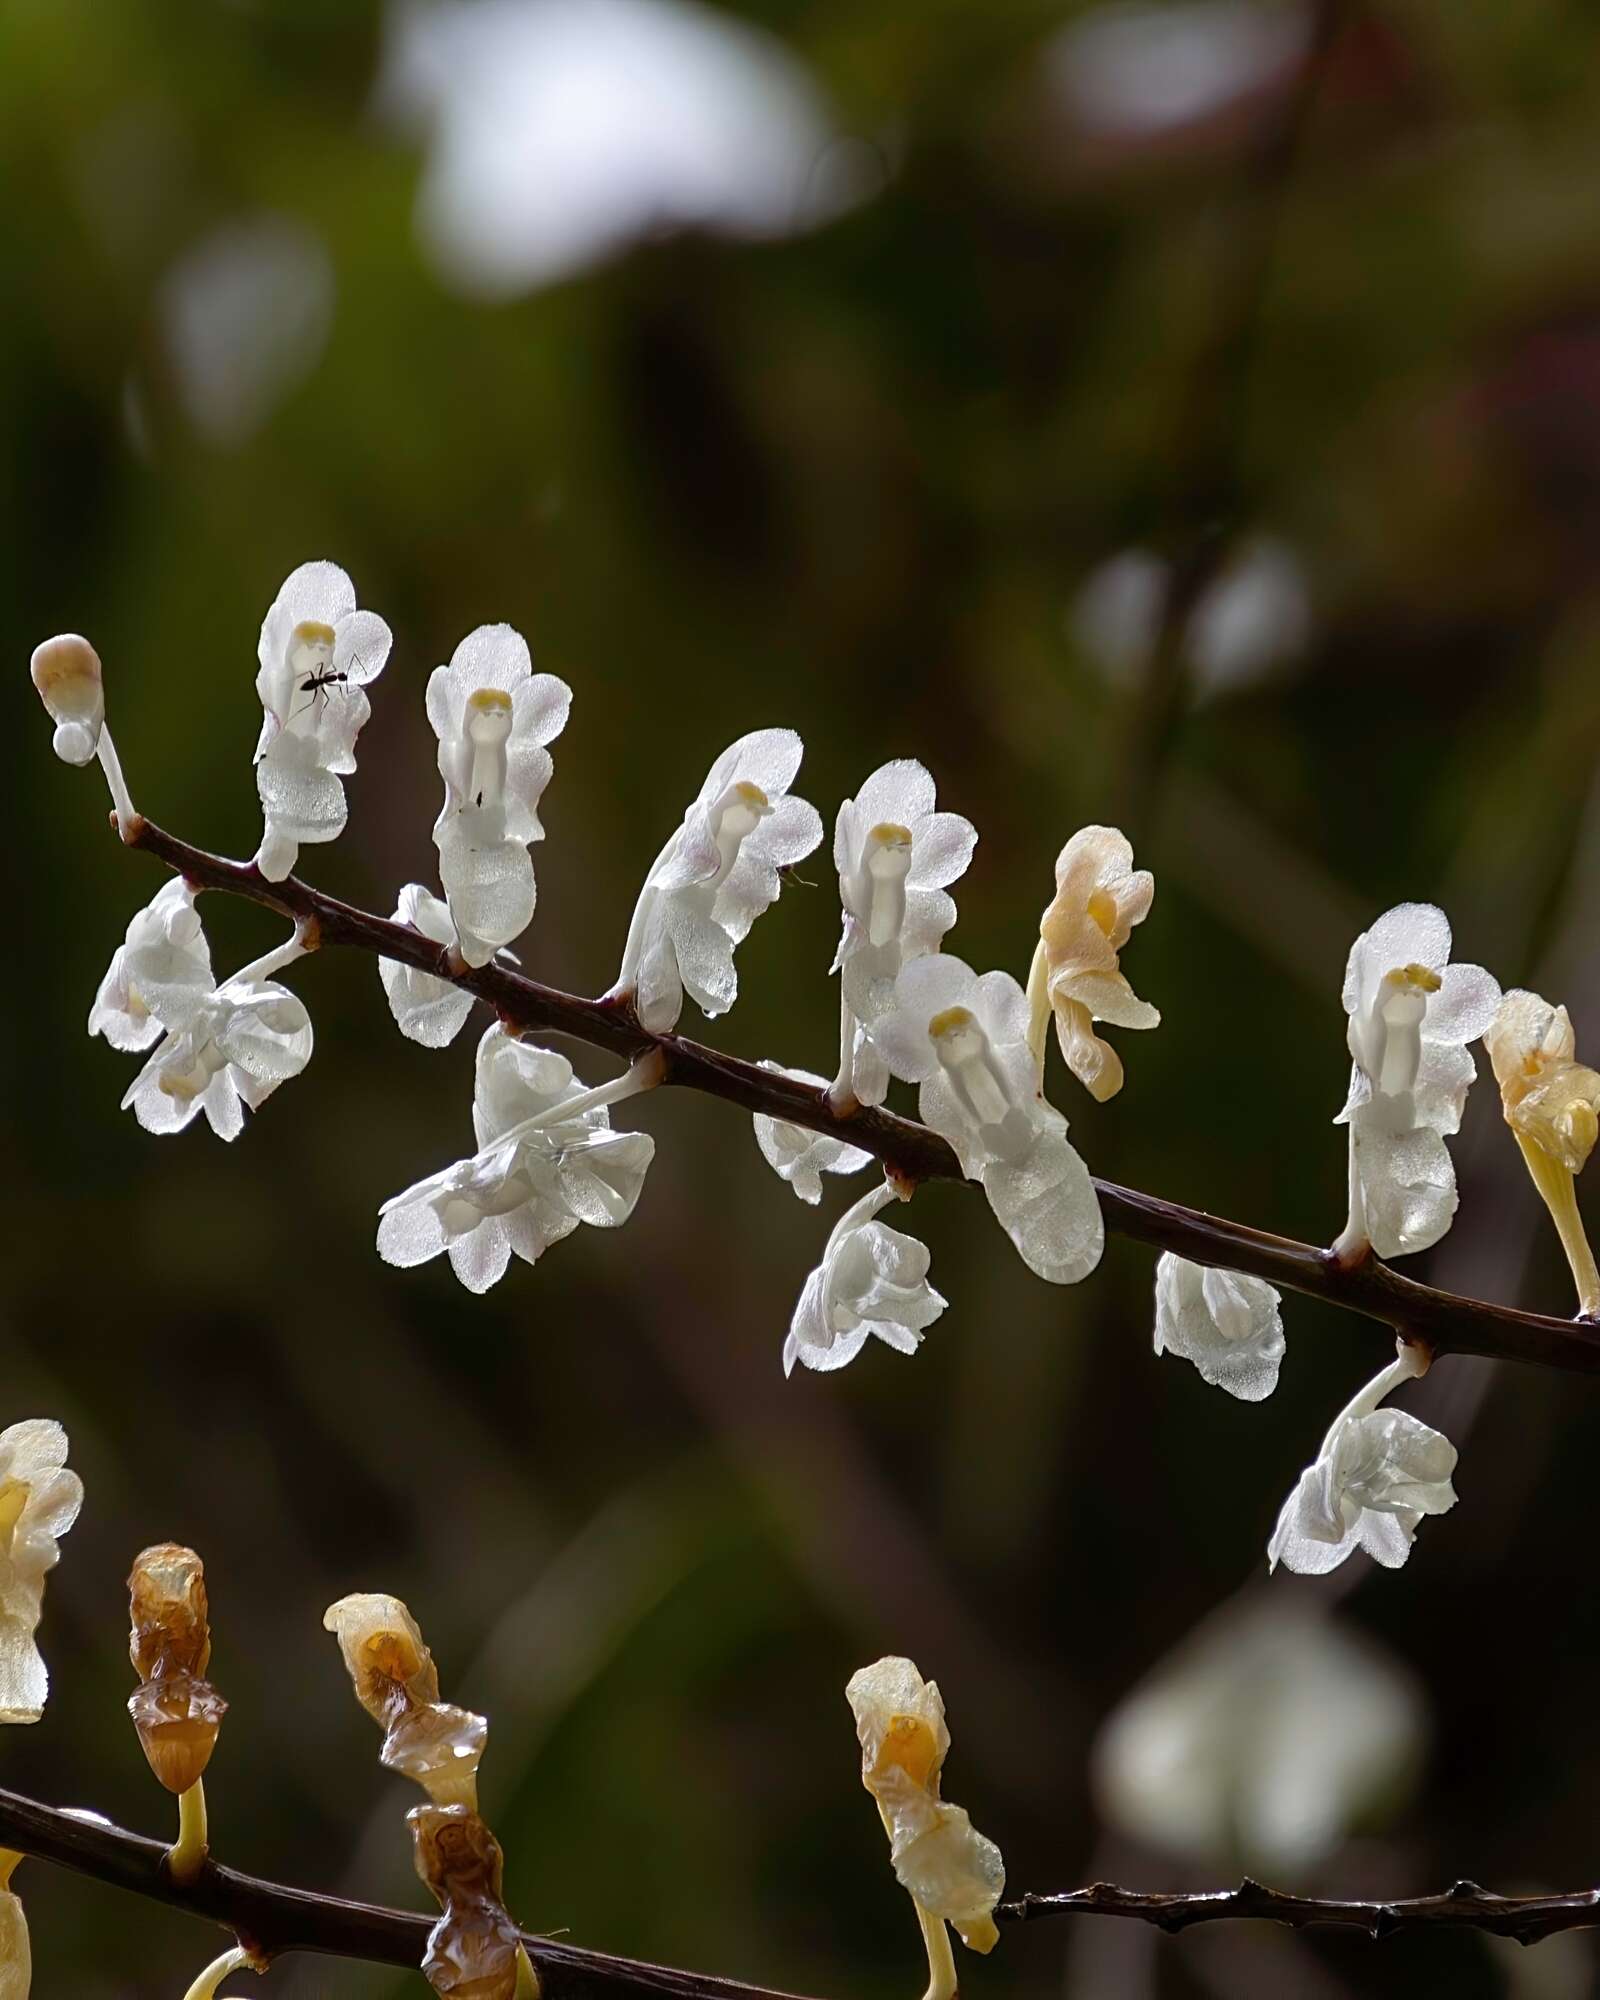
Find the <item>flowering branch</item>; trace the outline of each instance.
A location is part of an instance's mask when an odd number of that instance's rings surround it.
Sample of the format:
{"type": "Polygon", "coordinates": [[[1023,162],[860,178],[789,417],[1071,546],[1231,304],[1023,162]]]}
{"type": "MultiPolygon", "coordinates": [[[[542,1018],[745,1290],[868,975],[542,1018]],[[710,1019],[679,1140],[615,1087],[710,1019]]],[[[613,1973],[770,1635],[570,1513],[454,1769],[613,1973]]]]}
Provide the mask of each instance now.
{"type": "MultiPolygon", "coordinates": [[[[415,1970],[421,1963],[434,1919],[275,1884],[207,1861],[193,1881],[179,1886],[165,1866],[166,1846],[96,1819],[87,1819],[0,1789],[0,1845],[208,1919],[233,1932],[254,1957],[264,1962],[293,1951],[315,1952],[415,1970]]],[[[525,1934],[525,1941],[537,1965],[545,2000],[799,2000],[797,1996],[708,1975],[659,1967],[525,1934]]]]}
{"type": "MultiPolygon", "coordinates": [[[[630,1063],[651,1050],[659,1051],[666,1081],[719,1097],[744,1109],[837,1138],[876,1156],[898,1183],[964,1179],[952,1146],[925,1125],[872,1105],[836,1112],[826,1089],[673,1034],[643,1029],[626,999],[587,999],[545,986],[495,959],[475,968],[417,930],[359,909],[291,877],[269,882],[256,866],[213,856],[135,814],[125,843],[151,853],[196,888],[235,894],[289,917],[301,928],[303,943],[362,948],[452,983],[480,999],[515,1029],[559,1032],[630,1063]]],[[[1094,1181],[1107,1230],[1208,1266],[1245,1273],[1379,1321],[1435,1352],[1471,1354],[1600,1375],[1600,1324],[1562,1320],[1446,1293],[1410,1280],[1371,1255],[1350,1266],[1325,1249],[1268,1233],[1103,1180],[1094,1181]]]]}
{"type": "Polygon", "coordinates": [[[1191,1893],[1143,1892],[1100,1882],[1076,1891],[1026,1895],[997,1907],[994,1914],[1000,1924],[1025,1923],[1048,1917],[1086,1914],[1135,1918],[1174,1934],[1197,1924],[1248,1919],[1276,1922],[1299,1930],[1315,1926],[1358,1928],[1377,1942],[1402,1932],[1469,1929],[1532,1944],[1557,1933],[1600,1925],[1600,1887],[1564,1893],[1504,1897],[1465,1879],[1436,1895],[1386,1901],[1317,1899],[1276,1891],[1246,1877],[1237,1889],[1191,1893]]]}

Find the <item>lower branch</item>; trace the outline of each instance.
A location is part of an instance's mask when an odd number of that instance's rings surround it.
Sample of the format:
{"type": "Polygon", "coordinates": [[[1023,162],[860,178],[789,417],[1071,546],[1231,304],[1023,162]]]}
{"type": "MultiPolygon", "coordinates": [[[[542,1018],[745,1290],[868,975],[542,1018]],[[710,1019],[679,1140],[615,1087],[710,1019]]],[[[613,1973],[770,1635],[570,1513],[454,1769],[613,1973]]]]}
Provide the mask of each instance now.
{"type": "MultiPolygon", "coordinates": [[[[300,1950],[417,1970],[435,1919],[278,1885],[208,1861],[192,1881],[180,1887],[165,1867],[166,1846],[95,1819],[53,1808],[0,1789],[0,1845],[215,1922],[264,1962],[300,1950]]],[[[536,1966],[545,2000],[803,2000],[796,1996],[717,1977],[641,1963],[525,1934],[523,1940],[536,1966]]]]}
{"type": "MultiPolygon", "coordinates": [[[[199,888],[237,894],[307,927],[307,944],[347,945],[398,961],[470,991],[516,1030],[564,1034],[629,1063],[653,1047],[663,1055],[666,1083],[686,1086],[765,1115],[838,1138],[872,1153],[903,1183],[962,1179],[960,1164],[948,1142],[925,1126],[876,1106],[836,1112],[826,1090],[675,1034],[655,1035],[641,1028],[626,1003],[577,997],[543,985],[500,961],[473,970],[410,927],[369,913],[290,878],[268,883],[255,866],[212,856],[138,816],[128,830],[126,844],[146,850],[199,888]]],[[[1095,1180],[1106,1229],[1202,1264],[1244,1272],[1379,1321],[1441,1353],[1455,1352],[1533,1363],[1586,1374],[1600,1374],[1600,1324],[1542,1316],[1442,1292],[1405,1278],[1375,1258],[1345,1268],[1325,1249],[1279,1237],[1113,1183],[1095,1180]]]]}
{"type": "Polygon", "coordinates": [[[1600,1926],[1600,1888],[1553,1894],[1504,1897],[1464,1879],[1437,1895],[1388,1901],[1317,1899],[1275,1891],[1247,1878],[1236,1889],[1188,1894],[1142,1892],[1100,1883],[1075,1891],[1026,1895],[996,1908],[994,1915],[1001,1924],[1025,1923],[1052,1916],[1096,1915],[1138,1918],[1173,1934],[1198,1924],[1246,1919],[1272,1921],[1297,1929],[1328,1926],[1360,1929],[1375,1940],[1417,1930],[1468,1929],[1511,1938],[1527,1946],[1559,1932],[1600,1926]]]}
{"type": "MultiPolygon", "coordinates": [[[[193,1882],[180,1886],[165,1867],[165,1846],[102,1821],[53,1808],[0,1789],[0,1844],[221,1925],[262,1962],[300,1950],[413,1969],[420,1965],[433,1918],[286,1887],[208,1861],[193,1882]]],[[[1354,1927],[1379,1940],[1403,1931],[1469,1929],[1532,1943],[1561,1931],[1600,1926],[1600,1889],[1506,1898],[1462,1880],[1440,1895],[1382,1902],[1310,1898],[1279,1892],[1247,1879],[1236,1890],[1169,1894],[1138,1891],[1100,1883],[1076,1891],[1025,1895],[996,1907],[995,1919],[1005,1927],[1057,1916],[1093,1915],[1141,1919],[1169,1932],[1218,1921],[1263,1920],[1298,1927],[1354,1927]]],[[[722,1978],[615,1957],[524,1933],[546,2000],[802,2000],[797,1996],[722,1978]]]]}

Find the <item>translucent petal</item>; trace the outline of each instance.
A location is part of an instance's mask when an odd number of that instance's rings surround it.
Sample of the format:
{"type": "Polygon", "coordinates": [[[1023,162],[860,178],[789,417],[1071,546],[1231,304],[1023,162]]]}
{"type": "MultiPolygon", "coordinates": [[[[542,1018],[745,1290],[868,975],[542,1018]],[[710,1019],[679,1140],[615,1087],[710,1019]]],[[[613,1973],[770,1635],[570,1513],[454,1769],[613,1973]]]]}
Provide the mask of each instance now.
{"type": "Polygon", "coordinates": [[[1024,1159],[1014,1165],[996,1161],[985,1164],[981,1177],[993,1211],[1029,1268],[1051,1283],[1077,1283],[1097,1266],[1103,1250],[1104,1230],[1098,1199],[1086,1166],[1061,1130],[1042,1130],[1024,1159]]]}
{"type": "Polygon", "coordinates": [[[510,1239],[500,1217],[488,1217],[468,1233],[451,1238],[446,1245],[446,1252],[456,1276],[469,1291],[478,1294],[486,1293],[504,1274],[510,1261],[511,1249],[510,1239]]]}
{"type": "MultiPolygon", "coordinates": [[[[9,1891],[0,1891],[0,2000],[29,2000],[32,1977],[31,1948],[24,1907],[19,1898],[9,1891]]],[[[20,1719],[0,1714],[0,1720],[20,1719]]]]}
{"type": "Polygon", "coordinates": [[[772,800],[787,792],[799,770],[805,749],[801,737],[788,728],[770,728],[747,733],[727,748],[713,763],[699,794],[700,804],[712,804],[730,784],[741,781],[755,784],[772,800]]]}
{"type": "Polygon", "coordinates": [[[1158,1260],[1155,1285],[1156,1309],[1154,1344],[1157,1355],[1168,1351],[1190,1361],[1205,1381],[1244,1401],[1259,1402],[1275,1390],[1285,1346],[1278,1291],[1264,1281],[1239,1273],[1208,1270],[1168,1252],[1158,1260]]]}
{"type": "Polygon", "coordinates": [[[897,1842],[892,1860],[898,1880],[924,1909],[959,1926],[990,1915],[1004,1888],[1005,1870],[999,1847],[974,1829],[964,1808],[939,1802],[933,1826],[902,1846],[897,1842]]]}
{"type": "Polygon", "coordinates": [[[1416,1253],[1439,1241],[1448,1230],[1458,1202],[1453,1164],[1440,1136],[1429,1129],[1393,1134],[1370,1128],[1358,1121],[1354,1127],[1357,1169],[1362,1189],[1368,1235],[1378,1255],[1387,1258],[1416,1253]]]}
{"type": "Polygon", "coordinates": [[[569,1206],[580,1221],[596,1227],[617,1227],[629,1219],[639,1198],[655,1150],[654,1139],[647,1133],[599,1131],[563,1149],[560,1160],[561,1186],[569,1206]]]}
{"type": "Polygon", "coordinates": [[[1493,1023],[1501,1001],[1501,990],[1497,981],[1480,966],[1462,963],[1447,965],[1442,972],[1440,990],[1429,997],[1422,1031],[1425,1041],[1448,1044],[1464,1044],[1485,1035],[1493,1023]]]}
{"type": "Polygon", "coordinates": [[[392,647],[392,634],[386,622],[375,613],[367,610],[355,610],[339,619],[335,625],[334,670],[348,674],[350,685],[361,686],[369,683],[381,673],[392,647]]]}
{"type": "Polygon", "coordinates": [[[942,890],[961,878],[970,863],[977,841],[977,829],[964,816],[947,812],[930,814],[913,828],[913,854],[907,880],[909,889],[942,890]]]}
{"type": "Polygon", "coordinates": [[[435,829],[442,878],[464,959],[473,967],[486,964],[500,947],[511,942],[531,921],[537,899],[532,860],[525,844],[495,834],[496,815],[482,808],[466,807],[442,816],[435,829]]]}
{"type": "Polygon", "coordinates": [[[855,797],[856,818],[863,834],[876,825],[887,823],[911,828],[934,813],[936,798],[934,781],[925,767],[916,759],[897,759],[881,765],[864,781],[855,797]]]}
{"type": "MultiPolygon", "coordinates": [[[[761,1114],[755,1114],[753,1121],[756,1139],[764,1159],[801,1200],[813,1206],[821,1203],[821,1173],[852,1174],[870,1164],[871,1155],[834,1137],[761,1114]]],[[[826,1079],[805,1070],[788,1069],[764,1059],[762,1067],[820,1089],[826,1087],[826,1079]]]]}
{"type": "Polygon", "coordinates": [[[1346,1013],[1368,1003],[1372,993],[1387,971],[1413,963],[1441,973],[1449,959],[1452,939],[1449,921],[1436,905],[1408,903],[1392,907],[1355,941],[1348,960],[1342,998],[1346,1013]]]}

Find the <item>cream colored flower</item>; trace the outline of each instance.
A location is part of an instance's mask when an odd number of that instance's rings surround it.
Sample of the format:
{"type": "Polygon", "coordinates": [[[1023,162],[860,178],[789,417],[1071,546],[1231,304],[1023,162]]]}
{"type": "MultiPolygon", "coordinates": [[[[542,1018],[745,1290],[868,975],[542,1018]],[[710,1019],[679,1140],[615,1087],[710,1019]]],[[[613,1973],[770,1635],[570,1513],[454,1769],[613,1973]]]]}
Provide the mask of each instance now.
{"type": "Polygon", "coordinates": [[[48,1676],[34,1637],[41,1616],[45,1577],[59,1559],[58,1541],[76,1521],[84,1497],[81,1479],[65,1467],[68,1439],[60,1423],[49,1420],[27,1420],[0,1431],[0,1723],[30,1723],[40,1720],[48,1692],[48,1676]]]}
{"type": "Polygon", "coordinates": [[[1600,1275],[1577,1208],[1574,1179],[1585,1165],[1600,1133],[1600,1073],[1575,1061],[1575,1034],[1565,1006],[1552,1006],[1535,993],[1519,989],[1507,993],[1483,1039],[1500,1089],[1504,1115],[1518,1142],[1531,1175],[1556,1224],[1578,1288],[1581,1314],[1600,1316],[1600,1275]]]}
{"type": "Polygon", "coordinates": [[[1060,1048],[1069,1068],[1099,1102],[1108,1100],[1122,1088],[1125,1072],[1116,1051],[1093,1032],[1098,1020],[1129,1029],[1150,1029],[1160,1024],[1159,1010],[1136,996],[1119,966],[1119,953],[1149,911],[1155,891],[1152,873],[1132,868],[1132,845],[1118,829],[1091,825],[1078,831],[1062,849],[1056,864],[1057,893],[1040,920],[1040,942],[1029,983],[1032,1017],[1029,1040],[1042,1075],[1048,1019],[1054,1013],[1060,1048]]]}
{"type": "Polygon", "coordinates": [[[23,1857],[13,1850],[0,1850],[0,2000],[29,2000],[31,1981],[31,1946],[24,1908],[19,1898],[9,1887],[12,1872],[23,1857]]]}
{"type": "Polygon", "coordinates": [[[926,2000],[953,2000],[957,1985],[944,1924],[952,1925],[971,1949],[987,1954],[999,1939],[992,1913],[1004,1886],[1004,1866],[998,1847],[973,1829],[966,1811],[940,1799],[940,1773],[951,1743],[938,1684],[924,1680],[911,1660],[888,1656],[854,1674],[846,1689],[862,1751],[862,1783],[876,1800],[889,1838],[895,1875],[916,1903],[929,1954],[930,1984],[926,2000]]]}

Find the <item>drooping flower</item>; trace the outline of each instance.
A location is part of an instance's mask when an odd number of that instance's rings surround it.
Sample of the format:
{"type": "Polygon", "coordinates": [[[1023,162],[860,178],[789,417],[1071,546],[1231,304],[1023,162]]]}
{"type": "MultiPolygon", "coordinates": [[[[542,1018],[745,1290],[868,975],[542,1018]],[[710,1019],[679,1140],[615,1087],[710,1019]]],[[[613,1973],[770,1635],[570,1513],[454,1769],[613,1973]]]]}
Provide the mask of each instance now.
{"type": "Polygon", "coordinates": [[[938,1683],[924,1681],[910,1659],[888,1656],[853,1675],[846,1689],[861,1748],[862,1783],[877,1803],[890,1843],[894,1874],[918,1906],[929,1956],[930,1984],[926,2000],[954,2000],[957,1984],[945,1924],[952,1925],[969,1948],[987,1954],[999,1940],[992,1913],[1005,1884],[1004,1864],[998,1847],[974,1829],[965,1810],[940,1799],[940,1779],[950,1740],[938,1683]]]}
{"type": "Polygon", "coordinates": [[[1354,941],[1342,990],[1353,1062],[1348,1100],[1334,1122],[1349,1125],[1351,1214],[1335,1249],[1344,1258],[1354,1258],[1369,1242],[1381,1257],[1409,1254],[1428,1248],[1447,1232],[1458,1201],[1453,1165],[1443,1139],[1458,1131],[1465,1098],[1477,1071],[1466,1046],[1489,1028],[1501,1000],[1497,982],[1478,965],[1449,963],[1452,932],[1443,912],[1430,904],[1400,904],[1354,941]]]}
{"type": "Polygon", "coordinates": [[[1098,1101],[1107,1101],[1123,1087],[1124,1071],[1118,1053],[1092,1030],[1096,1020],[1129,1029],[1150,1029],[1160,1024],[1159,1010],[1136,997],[1119,964],[1119,952],[1148,913],[1155,893],[1152,873],[1132,868],[1133,847],[1117,828],[1090,826],[1079,830],[1064,846],[1056,862],[1057,893],[1040,920],[1040,940],[1030,978],[1030,1040],[1042,1079],[1049,1016],[1054,1014],[1060,1049],[1070,1069],[1098,1101]]]}
{"type": "Polygon", "coordinates": [[[1153,1343],[1157,1354],[1171,1352],[1191,1361],[1206,1382],[1221,1388],[1243,1401],[1261,1401],[1275,1390],[1285,1345],[1278,1292],[1270,1283],[1245,1274],[1201,1266],[1168,1252],[1158,1260],[1155,1284],[1156,1311],[1153,1343]]]}
{"type": "Polygon", "coordinates": [[[48,1691],[48,1675],[34,1636],[41,1618],[46,1574],[59,1560],[59,1540],[75,1523],[82,1505],[83,1487],[79,1476],[65,1466],[69,1440],[58,1421],[38,1419],[17,1422],[0,1433],[0,1723],[33,1723],[41,1718],[48,1691]]]}
{"type": "Polygon", "coordinates": [[[841,1067],[834,1094],[870,1104],[883,1102],[890,1074],[864,1030],[893,1004],[894,982],[903,964],[935,950],[956,919],[955,903],[946,890],[965,872],[978,837],[970,821],[957,814],[935,811],[935,782],[920,761],[898,760],[880,766],[853,797],[842,802],[835,825],[834,852],[844,916],[842,933],[832,970],[842,975],[841,1067]]]}
{"type": "MultiPolygon", "coordinates": [[[[429,1048],[448,1047],[466,1021],[473,1004],[472,994],[451,982],[389,958],[379,958],[379,975],[395,1021],[403,1035],[429,1048]]],[[[448,905],[417,883],[403,886],[392,921],[406,924],[431,941],[445,947],[457,946],[457,933],[448,905]]]]}
{"type": "Polygon", "coordinates": [[[847,1365],[874,1335],[899,1353],[914,1354],[927,1328],[944,1311],[947,1301],[927,1282],[931,1255],[923,1243],[874,1219],[896,1194],[886,1181],[849,1208],[830,1233],[820,1265],[807,1276],[783,1350],[785,1375],[791,1374],[796,1361],[813,1370],[832,1371],[847,1365]]]}
{"type": "Polygon", "coordinates": [[[1333,1422],[1315,1461],[1304,1472],[1283,1507],[1268,1548],[1271,1569],[1280,1561],[1298,1573],[1323,1574],[1338,1566],[1359,1547],[1388,1569],[1405,1564],[1421,1519],[1446,1512],[1457,1503],[1451,1480],[1458,1452],[1444,1436],[1403,1411],[1378,1407],[1394,1388],[1425,1373],[1430,1359],[1422,1347],[1401,1341],[1396,1361],[1367,1384],[1333,1422]]]}
{"type": "MultiPolygon", "coordinates": [[[[757,1112],[753,1118],[756,1140],[764,1158],[782,1180],[790,1184],[798,1198],[812,1206],[820,1203],[822,1191],[821,1173],[854,1174],[869,1164],[873,1155],[836,1137],[757,1112]]],[[[821,1089],[828,1087],[825,1079],[803,1069],[790,1069],[763,1059],[760,1067],[821,1089]]]]}
{"type": "Polygon", "coordinates": [[[1503,1113],[1517,1140],[1530,1173],[1555,1222],[1577,1286],[1581,1315],[1600,1317],[1600,1274],[1577,1207],[1574,1180],[1586,1163],[1600,1134],[1600,1074],[1575,1060],[1575,1034],[1566,1007],[1554,1007],[1532,992],[1518,989],[1506,994],[1484,1040],[1501,1093],[1503,1113]]]}
{"type": "Polygon", "coordinates": [[[384,1731],[382,1762],[418,1783],[429,1800],[407,1814],[419,1876],[435,1893],[444,1914],[431,1932],[422,1968],[436,1992],[470,2000],[538,2000],[539,1983],[503,1901],[503,1858],[498,1842],[478,1813],[477,1776],[489,1728],[485,1717],[441,1701],[437,1669],[417,1623],[402,1600],[384,1593],[352,1593],[328,1607],[323,1626],[336,1636],[358,1700],[384,1731]]]}
{"type": "Polygon", "coordinates": [[[1427,1732],[1425,1698],[1413,1676],[1363,1634],[1328,1616],[1322,1603],[1305,1593],[1247,1594],[1208,1618],[1117,1705],[1101,1732],[1090,1761],[1095,1795],[1108,1824],[1127,1837],[1206,1869],[1297,1874],[1331,1855],[1356,1827],[1403,1803],[1406,1781],[1417,1771],[1427,1732]]]}
{"type": "Polygon", "coordinates": [[[733,954],[755,920],[779,897],[780,869],[802,860],[822,839],[822,824],[813,806],[789,793],[803,755],[803,742],[793,730],[775,728],[751,732],[734,743],[715,760],[697,797],[651,867],[633,913],[620,972],[610,996],[631,998],[642,1026],[659,1034],[676,1025],[686,989],[709,1018],[727,1012],[738,994],[733,954]]]}
{"type": "Polygon", "coordinates": [[[263,724],[255,755],[257,785],[264,818],[264,834],[256,863],[267,880],[283,880],[295,866],[301,845],[333,841],[344,829],[348,811],[342,779],[356,770],[355,742],[371,711],[365,687],[383,670],[393,639],[383,618],[358,608],[352,580],[337,564],[319,560],[298,566],[285,580],[264,619],[259,637],[256,689],[263,708],[263,724]]]}
{"type": "Polygon", "coordinates": [[[1029,1002],[1015,979],[1000,970],[978,976],[963,960],[943,952],[913,960],[897,977],[893,1008],[872,1024],[869,1035],[895,1075],[918,1084],[921,1118],[952,1144],[968,1177],[982,1182],[991,1207],[1029,1268],[1052,1283],[1075,1283],[1095,1268],[1103,1248],[1103,1225],[1094,1185],[1080,1156],[1067,1139],[1067,1120],[1036,1092],[1034,1061],[1028,1042],[1029,1002]]]}
{"type": "Polygon", "coordinates": [[[655,1145],[648,1133],[611,1131],[607,1105],[650,1085],[632,1073],[592,1092],[583,1088],[565,1057],[509,1034],[496,1022],[484,1034],[477,1052],[473,1113],[478,1152],[412,1186],[383,1204],[377,1238],[379,1254],[392,1264],[408,1268],[446,1252],[457,1276],[472,1292],[484,1292],[503,1276],[513,1252],[529,1264],[583,1222],[598,1227],[619,1227],[634,1211],[655,1145]]]}
{"type": "Polygon", "coordinates": [[[554,770],[549,747],[566,726],[572,690],[554,674],[534,673],[527,643],[510,625],[478,627],[458,645],[448,665],[435,668],[427,687],[427,714],[438,739],[438,767],[445,784],[445,800],[434,829],[442,881],[465,962],[481,967],[526,927],[534,912],[537,891],[529,845],[545,837],[537,808],[554,770]]]}
{"type": "Polygon", "coordinates": [[[183,877],[175,877],[132,919],[102,981],[88,1019],[88,1033],[103,1035],[111,1046],[124,1051],[143,1051],[159,1040],[163,1032],[180,1028],[193,1018],[213,991],[214,981],[208,944],[195,905],[196,890],[183,877]]]}
{"type": "Polygon", "coordinates": [[[381,1761],[421,1785],[435,1804],[477,1810],[476,1776],[487,1739],[488,1722],[482,1716],[441,1701],[437,1669],[417,1623],[402,1600],[384,1593],[351,1593],[329,1606],[323,1618],[324,1628],[336,1636],[358,1700],[386,1735],[381,1761]]]}
{"type": "Polygon", "coordinates": [[[122,1099],[144,1129],[161,1136],[182,1131],[203,1110],[215,1135],[230,1142],[243,1130],[245,1106],[257,1111],[275,1089],[307,1067],[313,1048],[313,1029],[304,1003],[292,992],[264,975],[300,953],[294,943],[248,966],[201,999],[178,1027],[170,1028],[122,1099]]]}

